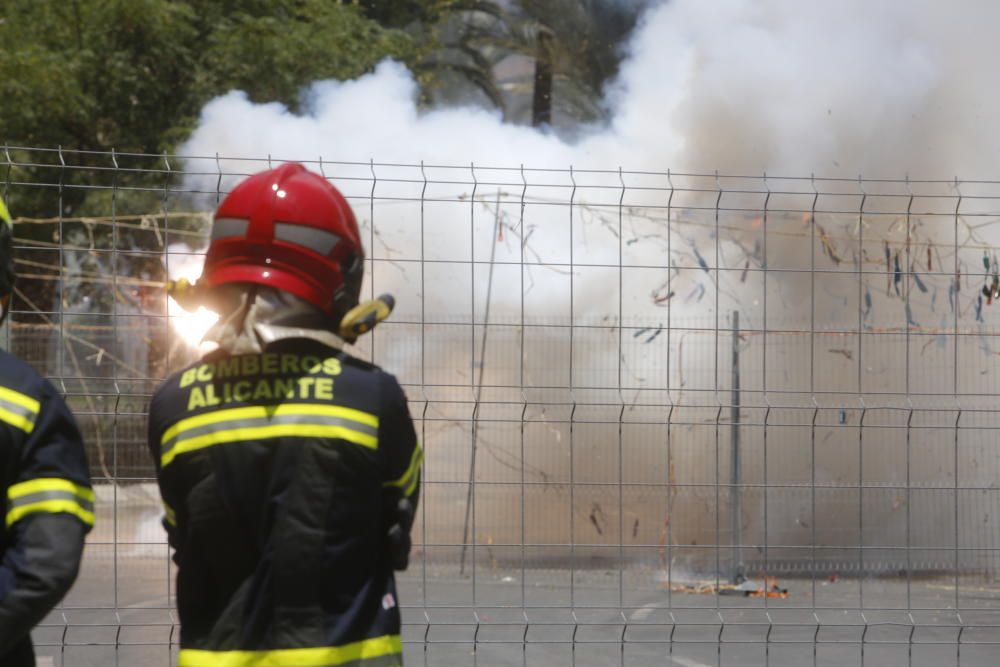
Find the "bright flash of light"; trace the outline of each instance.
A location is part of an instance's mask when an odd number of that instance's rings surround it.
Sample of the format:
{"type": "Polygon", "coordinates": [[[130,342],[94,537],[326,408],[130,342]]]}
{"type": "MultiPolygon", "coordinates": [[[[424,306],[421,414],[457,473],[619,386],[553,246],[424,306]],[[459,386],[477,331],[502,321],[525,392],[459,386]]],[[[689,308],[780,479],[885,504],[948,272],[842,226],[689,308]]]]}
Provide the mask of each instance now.
{"type": "MultiPolygon", "coordinates": [[[[185,344],[194,349],[199,349],[203,338],[208,329],[218,321],[218,315],[202,307],[193,312],[186,311],[170,296],[168,303],[168,316],[175,333],[185,344]]],[[[193,284],[201,274],[204,257],[199,254],[192,254],[185,248],[172,246],[168,251],[168,265],[170,280],[186,279],[193,284]]]]}

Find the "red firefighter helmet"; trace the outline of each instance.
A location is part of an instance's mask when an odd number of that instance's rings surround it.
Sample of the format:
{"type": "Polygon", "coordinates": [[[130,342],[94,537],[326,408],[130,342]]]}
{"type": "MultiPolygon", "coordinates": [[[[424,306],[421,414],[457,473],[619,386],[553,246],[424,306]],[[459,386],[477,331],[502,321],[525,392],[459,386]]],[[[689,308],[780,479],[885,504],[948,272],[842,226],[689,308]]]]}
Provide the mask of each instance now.
{"type": "Polygon", "coordinates": [[[307,301],[332,317],[335,324],[358,303],[362,281],[364,253],[355,217],[344,196],[322,176],[311,172],[298,163],[286,163],[274,169],[252,175],[237,185],[221,203],[216,211],[200,286],[210,289],[224,284],[247,283],[270,286],[289,292],[307,301]]]}

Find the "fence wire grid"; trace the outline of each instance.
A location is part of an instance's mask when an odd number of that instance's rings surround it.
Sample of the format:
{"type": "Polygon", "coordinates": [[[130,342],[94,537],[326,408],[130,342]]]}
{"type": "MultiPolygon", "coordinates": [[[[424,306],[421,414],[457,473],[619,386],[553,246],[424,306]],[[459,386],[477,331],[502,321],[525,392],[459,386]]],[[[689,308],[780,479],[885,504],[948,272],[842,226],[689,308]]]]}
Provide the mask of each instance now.
{"type": "MultiPolygon", "coordinates": [[[[405,387],[426,455],[423,493],[410,569],[399,577],[408,665],[680,665],[684,667],[767,665],[992,665],[1000,619],[1000,459],[996,451],[998,374],[1000,181],[828,178],[342,162],[317,158],[303,161],[341,189],[357,213],[368,253],[364,294],[394,293],[397,312],[352,350],[394,372],[405,387]]],[[[167,278],[197,277],[214,206],[241,177],[279,163],[278,159],[125,154],[5,147],[0,164],[1,191],[15,217],[17,289],[2,340],[63,390],[85,433],[97,494],[97,521],[76,588],[34,634],[41,665],[173,665],[178,634],[172,599],[173,576],[145,434],[147,401],[158,382],[197,356],[197,335],[207,316],[172,308],[163,288],[167,278]]]]}

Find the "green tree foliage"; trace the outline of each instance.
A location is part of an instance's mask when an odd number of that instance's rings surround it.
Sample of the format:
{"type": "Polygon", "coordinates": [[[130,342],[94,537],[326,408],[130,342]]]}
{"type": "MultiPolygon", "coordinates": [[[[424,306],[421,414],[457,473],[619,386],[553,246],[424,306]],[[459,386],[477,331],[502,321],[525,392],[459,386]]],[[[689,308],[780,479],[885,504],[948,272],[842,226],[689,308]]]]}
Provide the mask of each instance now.
{"type": "Polygon", "coordinates": [[[363,14],[360,7],[321,0],[223,0],[219,2],[181,2],[166,0],[77,0],[54,3],[31,0],[8,0],[0,7],[0,90],[6,103],[0,106],[3,140],[29,145],[155,153],[173,148],[188,132],[204,102],[235,87],[246,91],[254,101],[278,101],[295,108],[300,88],[315,79],[358,77],[387,55],[409,63],[415,55],[412,37],[400,29],[386,28],[363,14]]]}
{"type": "Polygon", "coordinates": [[[299,90],[308,82],[328,78],[346,79],[358,77],[385,56],[406,62],[411,60],[414,53],[412,41],[402,31],[384,28],[355,10],[320,0],[305,0],[284,12],[264,15],[236,12],[222,19],[225,27],[209,34],[199,57],[198,75],[193,91],[195,99],[201,99],[232,89],[246,90],[254,101],[282,101],[293,109],[297,108],[299,90]]]}
{"type": "Polygon", "coordinates": [[[456,5],[460,4],[459,0],[346,0],[360,8],[366,17],[384,26],[400,28],[407,28],[422,24],[431,24],[436,22],[440,19],[442,14],[450,10],[456,5]]]}

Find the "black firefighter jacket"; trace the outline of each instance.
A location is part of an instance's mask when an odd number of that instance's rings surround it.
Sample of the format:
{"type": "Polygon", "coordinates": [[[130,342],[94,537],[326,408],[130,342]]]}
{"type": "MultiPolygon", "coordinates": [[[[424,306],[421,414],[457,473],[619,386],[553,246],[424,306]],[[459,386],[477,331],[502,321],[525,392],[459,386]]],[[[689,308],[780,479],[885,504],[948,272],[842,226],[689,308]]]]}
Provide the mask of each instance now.
{"type": "Polygon", "coordinates": [[[165,506],[165,523],[178,567],[177,603],[181,626],[179,667],[333,667],[384,667],[401,664],[400,617],[387,534],[402,523],[408,550],[410,520],[397,516],[401,498],[417,501],[421,455],[403,391],[393,376],[338,350],[304,338],[276,341],[261,354],[211,355],[169,378],[155,393],[150,410],[149,441],[165,506]]]}
{"type": "Polygon", "coordinates": [[[5,519],[0,537],[0,664],[4,667],[29,667],[35,664],[29,631],[61,600],[77,576],[86,534],[94,524],[94,500],[83,443],[73,416],[56,390],[25,363],[4,351],[0,351],[0,483],[2,487],[5,519]]]}

